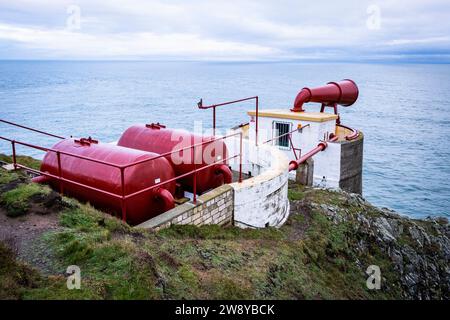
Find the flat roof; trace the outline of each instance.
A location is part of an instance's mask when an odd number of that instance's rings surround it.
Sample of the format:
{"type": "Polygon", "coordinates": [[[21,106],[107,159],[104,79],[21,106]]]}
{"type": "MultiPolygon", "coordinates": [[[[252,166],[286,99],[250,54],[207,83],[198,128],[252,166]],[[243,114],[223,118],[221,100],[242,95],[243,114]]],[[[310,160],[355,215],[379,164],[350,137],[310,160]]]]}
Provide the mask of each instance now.
{"type": "MultiPolygon", "coordinates": [[[[339,117],[335,114],[316,112],[294,112],[287,109],[266,109],[264,110],[259,110],[258,116],[261,117],[280,118],[284,119],[299,120],[315,122],[325,122],[335,120],[339,117]]],[[[246,113],[251,116],[255,116],[256,114],[255,110],[251,110],[246,113]]]]}

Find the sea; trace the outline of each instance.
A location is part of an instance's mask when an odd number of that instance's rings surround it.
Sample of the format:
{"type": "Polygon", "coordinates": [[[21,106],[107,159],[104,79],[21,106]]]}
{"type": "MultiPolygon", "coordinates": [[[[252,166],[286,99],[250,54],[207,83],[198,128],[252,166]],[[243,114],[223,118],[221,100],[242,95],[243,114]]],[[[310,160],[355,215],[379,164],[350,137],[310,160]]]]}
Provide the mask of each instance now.
{"type": "MultiPolygon", "coordinates": [[[[430,64],[382,64],[263,62],[171,62],[149,61],[0,61],[0,118],[64,136],[91,137],[107,142],[116,141],[124,130],[132,124],[158,122],[168,126],[192,130],[195,122],[201,122],[204,127],[211,127],[212,115],[210,111],[197,109],[197,102],[202,98],[205,105],[252,96],[259,96],[260,108],[290,108],[298,91],[305,86],[312,87],[347,78],[353,79],[359,85],[360,95],[355,105],[339,109],[343,124],[356,128],[364,132],[363,196],[377,206],[386,207],[413,218],[424,218],[428,216],[450,216],[450,65],[430,64]]],[[[225,130],[248,120],[246,111],[255,107],[251,101],[217,109],[217,129],[225,130]]],[[[56,139],[0,123],[0,135],[49,147],[56,143],[56,139]]],[[[33,149],[18,147],[18,153],[41,158],[42,154],[33,149]]],[[[11,154],[11,145],[0,141],[0,153],[11,154]]],[[[319,105],[309,104],[306,109],[318,111],[319,105]]]]}

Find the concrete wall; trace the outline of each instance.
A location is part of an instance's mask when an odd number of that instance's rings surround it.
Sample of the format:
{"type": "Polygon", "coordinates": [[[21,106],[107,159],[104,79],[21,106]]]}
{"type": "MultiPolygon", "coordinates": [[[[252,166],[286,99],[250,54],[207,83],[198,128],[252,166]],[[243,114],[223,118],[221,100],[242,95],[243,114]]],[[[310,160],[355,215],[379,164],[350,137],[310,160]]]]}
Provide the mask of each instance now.
{"type": "MultiPolygon", "coordinates": [[[[149,228],[157,230],[176,224],[191,224],[195,225],[214,224],[225,225],[234,223],[237,227],[244,227],[263,228],[267,226],[279,227],[285,222],[289,215],[288,186],[288,159],[278,148],[266,145],[255,147],[254,142],[243,140],[243,167],[245,172],[251,171],[254,176],[241,182],[237,182],[217,188],[197,198],[198,202],[196,206],[191,202],[186,203],[149,220],[137,226],[141,228],[149,228]]],[[[231,155],[239,151],[239,139],[228,139],[226,143],[231,155]]],[[[230,165],[233,170],[239,170],[239,161],[232,161],[230,165]]]]}
{"type": "MultiPolygon", "coordinates": [[[[289,214],[289,203],[287,195],[288,189],[288,158],[278,148],[267,145],[263,145],[256,148],[253,141],[245,140],[243,144],[244,156],[243,155],[244,170],[253,170],[252,174],[257,175],[240,183],[236,182],[230,185],[234,190],[234,221],[235,225],[243,228],[247,227],[262,228],[268,226],[272,226],[279,227],[285,222],[289,214]]],[[[238,146],[230,142],[227,146],[231,152],[238,146]]],[[[231,163],[233,170],[238,170],[238,163],[231,163]]]]}
{"type": "Polygon", "coordinates": [[[213,190],[198,197],[195,205],[191,202],[185,203],[176,207],[135,227],[157,230],[169,227],[172,225],[190,224],[199,226],[209,224],[228,225],[233,223],[233,188],[228,185],[224,185],[213,190]]]}
{"type": "Polygon", "coordinates": [[[341,159],[341,144],[338,142],[329,142],[327,147],[324,151],[320,152],[314,156],[314,179],[313,185],[325,188],[339,188],[340,175],[341,159]]]}
{"type": "MultiPolygon", "coordinates": [[[[273,122],[276,121],[291,124],[292,131],[300,125],[304,128],[301,134],[294,133],[292,136],[293,145],[297,148],[302,149],[302,152],[305,153],[315,147],[319,141],[324,140],[324,134],[335,133],[335,120],[322,122],[318,122],[303,120],[288,119],[265,117],[259,117],[259,132],[258,136],[260,141],[266,141],[277,136],[277,133],[273,131],[273,122]]],[[[249,135],[251,140],[255,140],[255,122],[250,122],[249,135]]],[[[294,157],[292,150],[285,150],[288,157],[293,161],[294,157]]]]}
{"type": "MultiPolygon", "coordinates": [[[[363,152],[363,138],[361,133],[360,138],[352,141],[329,142],[327,149],[314,155],[313,185],[317,187],[330,188],[340,188],[349,192],[362,193],[362,174],[363,152]]],[[[259,141],[266,141],[277,135],[273,130],[273,122],[277,121],[291,124],[291,128],[295,129],[299,124],[304,128],[301,133],[292,133],[292,141],[295,148],[300,148],[303,155],[316,147],[320,140],[324,140],[324,136],[336,131],[335,120],[320,122],[301,120],[270,117],[259,117],[259,141]]],[[[295,159],[292,149],[283,147],[274,146],[286,155],[289,161],[295,159]]],[[[249,132],[250,139],[255,139],[255,122],[250,121],[249,132]]],[[[296,180],[296,171],[289,172],[289,179],[296,180]]],[[[341,136],[343,137],[352,132],[347,132],[341,128],[341,136]]]]}
{"type": "Polygon", "coordinates": [[[339,187],[342,189],[350,192],[362,194],[362,179],[363,157],[363,145],[364,137],[362,132],[360,132],[359,137],[354,140],[341,142],[340,172],[340,178],[339,187]]]}

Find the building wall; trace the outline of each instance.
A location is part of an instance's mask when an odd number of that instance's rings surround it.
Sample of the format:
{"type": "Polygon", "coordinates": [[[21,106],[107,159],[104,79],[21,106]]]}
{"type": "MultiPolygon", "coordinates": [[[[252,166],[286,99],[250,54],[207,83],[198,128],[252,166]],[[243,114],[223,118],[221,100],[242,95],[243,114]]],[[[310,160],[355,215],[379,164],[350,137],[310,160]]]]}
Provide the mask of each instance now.
{"type": "MultiPolygon", "coordinates": [[[[301,120],[264,117],[259,117],[259,141],[266,141],[278,135],[273,130],[273,122],[277,121],[286,123],[290,123],[293,131],[299,124],[304,128],[301,133],[293,133],[292,136],[293,147],[301,149],[301,154],[305,154],[317,146],[319,142],[331,133],[335,133],[335,120],[320,122],[301,120]]],[[[314,186],[319,186],[329,188],[338,188],[339,184],[341,171],[340,164],[341,154],[340,143],[328,143],[328,148],[324,151],[319,153],[314,156],[315,165],[314,166],[314,186]]],[[[273,147],[278,148],[288,157],[288,161],[295,160],[295,156],[292,150],[275,146],[273,147]]],[[[255,122],[250,122],[249,134],[251,139],[255,139],[255,122]]],[[[296,180],[296,172],[292,170],[289,174],[289,179],[296,180]]]]}
{"type": "Polygon", "coordinates": [[[139,228],[158,230],[169,227],[172,225],[179,225],[188,224],[200,226],[209,224],[228,225],[233,224],[233,212],[234,208],[233,193],[234,193],[233,188],[229,185],[224,185],[202,195],[197,198],[197,204],[193,204],[191,201],[178,206],[137,226],[139,228]]]}
{"type": "MultiPolygon", "coordinates": [[[[360,138],[352,141],[329,142],[327,149],[315,155],[314,160],[313,185],[326,188],[339,188],[351,192],[362,193],[362,175],[363,153],[363,139],[361,133],[360,138]]],[[[259,141],[264,142],[278,135],[273,129],[274,121],[292,124],[291,125],[292,130],[300,125],[304,128],[301,133],[293,133],[292,137],[293,147],[301,149],[301,154],[305,154],[317,146],[320,141],[336,130],[335,119],[333,119],[321,122],[304,120],[280,118],[268,116],[259,116],[259,141]]],[[[296,159],[293,150],[281,147],[275,146],[288,157],[289,161],[296,159]]],[[[255,139],[255,121],[250,121],[248,130],[250,139],[255,139]]],[[[296,180],[296,171],[289,172],[289,179],[296,180]]]]}
{"type": "Polygon", "coordinates": [[[339,187],[342,189],[350,192],[362,194],[362,182],[363,160],[363,147],[364,137],[361,131],[358,138],[354,140],[350,141],[345,141],[341,143],[340,172],[340,178],[339,187]]]}
{"type": "Polygon", "coordinates": [[[327,147],[324,151],[320,152],[314,156],[314,174],[313,185],[322,187],[327,188],[339,188],[340,179],[341,160],[341,144],[338,142],[329,142],[327,147]]]}
{"type": "MultiPolygon", "coordinates": [[[[243,227],[263,228],[267,226],[279,227],[285,222],[289,214],[289,203],[287,195],[288,189],[288,167],[289,163],[288,159],[283,152],[274,147],[267,145],[261,145],[255,148],[254,141],[244,140],[243,145],[244,156],[243,159],[244,164],[243,166],[244,170],[251,169],[254,176],[240,183],[237,182],[230,184],[234,190],[234,222],[236,226],[243,227]]],[[[228,143],[227,146],[231,153],[235,152],[236,143],[228,143]]],[[[231,163],[233,170],[239,170],[237,163],[231,163]]]]}
{"type": "MultiPolygon", "coordinates": [[[[266,145],[255,147],[254,142],[243,140],[243,167],[251,171],[255,176],[243,181],[221,186],[199,197],[196,206],[191,201],[166,212],[139,225],[137,227],[157,230],[178,224],[191,224],[195,225],[216,224],[222,225],[233,224],[239,227],[246,228],[250,227],[257,228],[263,228],[267,226],[279,227],[285,222],[289,215],[288,184],[288,159],[278,148],[266,145]]],[[[239,138],[234,141],[226,141],[230,154],[236,154],[239,149],[239,138]]],[[[233,170],[239,170],[239,163],[237,161],[229,163],[233,170]]]]}

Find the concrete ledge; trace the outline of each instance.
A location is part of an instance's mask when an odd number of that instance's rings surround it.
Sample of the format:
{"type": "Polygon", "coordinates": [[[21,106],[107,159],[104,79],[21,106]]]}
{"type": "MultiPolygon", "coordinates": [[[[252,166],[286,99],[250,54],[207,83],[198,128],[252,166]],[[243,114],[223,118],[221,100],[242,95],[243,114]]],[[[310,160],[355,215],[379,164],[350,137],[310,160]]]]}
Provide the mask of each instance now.
{"type": "Polygon", "coordinates": [[[12,171],[16,170],[14,166],[14,164],[8,164],[4,165],[1,167],[7,171],[12,171]]]}

